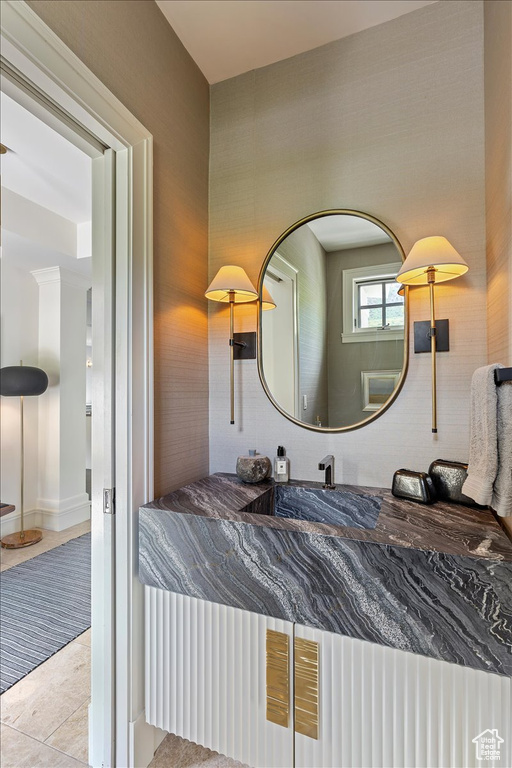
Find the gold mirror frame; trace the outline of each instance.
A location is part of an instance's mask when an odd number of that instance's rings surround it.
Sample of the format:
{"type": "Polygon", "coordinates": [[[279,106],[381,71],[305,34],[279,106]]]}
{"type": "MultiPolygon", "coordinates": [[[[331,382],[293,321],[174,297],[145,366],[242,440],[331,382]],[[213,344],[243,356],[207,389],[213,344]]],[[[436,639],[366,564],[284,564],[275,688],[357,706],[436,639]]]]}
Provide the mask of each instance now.
{"type": "Polygon", "coordinates": [[[383,406],[365,419],[357,423],[341,427],[320,427],[313,424],[306,424],[283,410],[273,397],[266,382],[263,370],[262,327],[262,292],[264,276],[268,265],[275,252],[281,244],[290,234],[303,225],[315,219],[333,215],[347,215],[360,217],[380,227],[390,238],[395,245],[402,260],[405,261],[405,253],[397,237],[383,222],[369,214],[354,209],[328,209],[311,214],[297,221],[281,234],[271,247],[264,261],[260,271],[258,282],[258,291],[259,295],[258,308],[257,340],[258,352],[257,356],[259,377],[265,393],[274,407],[287,419],[300,427],[313,431],[324,433],[335,433],[352,431],[364,427],[384,414],[394,402],[402,388],[408,371],[409,353],[409,313],[408,286],[405,287],[404,306],[404,349],[402,371],[396,387],[392,394],[383,406]]]}

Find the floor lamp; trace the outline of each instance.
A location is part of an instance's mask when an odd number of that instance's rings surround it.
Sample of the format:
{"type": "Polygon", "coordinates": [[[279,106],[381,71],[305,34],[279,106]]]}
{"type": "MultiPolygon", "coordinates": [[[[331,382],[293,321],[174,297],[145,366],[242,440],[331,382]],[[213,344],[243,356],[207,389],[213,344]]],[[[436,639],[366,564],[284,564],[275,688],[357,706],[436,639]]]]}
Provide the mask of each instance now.
{"type": "Polygon", "coordinates": [[[437,283],[443,282],[456,278],[465,274],[469,268],[464,260],[446,238],[439,236],[434,236],[421,239],[414,244],[396,277],[397,282],[411,286],[428,285],[430,298],[430,330],[432,381],[432,432],[437,434],[437,405],[436,382],[436,325],[434,295],[434,288],[437,283]]]}
{"type": "Polygon", "coordinates": [[[11,366],[0,369],[0,395],[20,397],[20,426],[21,460],[20,505],[21,528],[19,532],[8,535],[1,539],[1,546],[7,548],[20,548],[32,545],[42,540],[42,532],[38,530],[24,530],[24,397],[42,395],[48,387],[48,378],[46,373],[41,369],[29,366],[23,366],[21,362],[19,366],[11,366]]]}

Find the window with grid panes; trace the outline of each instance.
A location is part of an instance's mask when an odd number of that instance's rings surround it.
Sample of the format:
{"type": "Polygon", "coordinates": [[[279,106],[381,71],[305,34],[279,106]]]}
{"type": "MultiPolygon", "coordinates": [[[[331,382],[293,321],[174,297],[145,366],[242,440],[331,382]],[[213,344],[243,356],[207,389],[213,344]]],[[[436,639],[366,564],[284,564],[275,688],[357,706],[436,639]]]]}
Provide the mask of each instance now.
{"type": "Polygon", "coordinates": [[[357,304],[354,325],[355,329],[373,329],[402,328],[404,324],[404,298],[397,293],[399,286],[393,278],[357,281],[357,304]]]}

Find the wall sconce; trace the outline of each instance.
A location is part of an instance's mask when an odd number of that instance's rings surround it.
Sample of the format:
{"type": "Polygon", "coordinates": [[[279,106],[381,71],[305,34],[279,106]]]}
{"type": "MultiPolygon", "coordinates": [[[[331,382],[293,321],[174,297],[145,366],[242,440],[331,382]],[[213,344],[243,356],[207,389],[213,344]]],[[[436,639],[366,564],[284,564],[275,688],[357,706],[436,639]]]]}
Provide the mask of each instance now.
{"type": "MultiPolygon", "coordinates": [[[[248,277],[243,268],[229,265],[221,267],[205,293],[207,299],[230,304],[230,337],[229,341],[230,351],[230,423],[234,425],[234,359],[254,359],[256,355],[256,332],[240,333],[234,333],[234,303],[249,303],[259,299],[258,294],[248,277]]],[[[275,309],[276,305],[269,291],[263,285],[262,292],[261,307],[263,311],[275,309]]]]}
{"type": "MultiPolygon", "coordinates": [[[[397,282],[411,286],[428,285],[430,294],[430,323],[429,334],[432,363],[432,432],[437,434],[436,370],[436,352],[438,348],[438,341],[435,315],[434,292],[435,284],[456,278],[465,274],[469,268],[467,264],[446,238],[439,236],[432,236],[417,241],[404,262],[396,278],[397,282]]],[[[448,341],[448,321],[444,321],[446,325],[446,344],[448,341]]]]}
{"type": "Polygon", "coordinates": [[[267,311],[275,309],[277,305],[276,304],[266,286],[262,284],[262,292],[261,307],[262,311],[267,311]]]}
{"type": "Polygon", "coordinates": [[[247,347],[247,341],[239,338],[242,334],[234,334],[234,304],[252,302],[258,298],[258,294],[248,277],[243,268],[230,265],[221,267],[205,293],[207,299],[224,303],[229,303],[230,311],[230,336],[229,340],[230,354],[230,423],[234,425],[234,347],[243,349],[247,347]]]}

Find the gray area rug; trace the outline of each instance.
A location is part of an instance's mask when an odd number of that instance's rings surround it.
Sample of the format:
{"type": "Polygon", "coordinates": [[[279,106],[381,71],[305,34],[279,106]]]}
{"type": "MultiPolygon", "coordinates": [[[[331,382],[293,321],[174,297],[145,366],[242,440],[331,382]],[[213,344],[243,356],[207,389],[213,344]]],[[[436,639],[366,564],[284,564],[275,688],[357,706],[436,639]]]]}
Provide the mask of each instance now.
{"type": "Polygon", "coordinates": [[[35,668],[90,627],[91,623],[91,537],[88,533],[2,572],[0,576],[0,693],[4,692],[35,668]]]}

